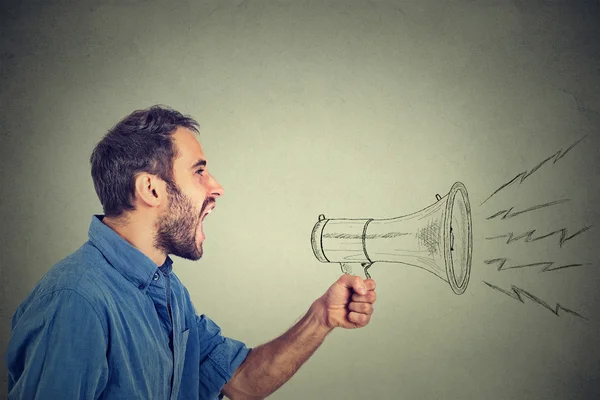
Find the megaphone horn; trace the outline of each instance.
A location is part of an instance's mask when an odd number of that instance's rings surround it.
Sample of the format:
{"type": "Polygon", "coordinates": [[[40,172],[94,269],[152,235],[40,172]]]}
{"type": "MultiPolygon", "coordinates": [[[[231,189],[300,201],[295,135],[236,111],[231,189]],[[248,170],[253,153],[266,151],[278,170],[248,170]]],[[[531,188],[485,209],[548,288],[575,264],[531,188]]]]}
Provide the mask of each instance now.
{"type": "Polygon", "coordinates": [[[412,214],[386,219],[351,219],[347,218],[327,219],[322,213],[313,228],[311,236],[311,243],[315,258],[324,263],[340,263],[343,273],[351,273],[352,264],[360,264],[364,269],[365,275],[369,278],[368,270],[375,262],[399,263],[424,269],[434,274],[448,283],[454,292],[459,295],[465,292],[470,278],[472,247],[471,213],[467,190],[461,182],[456,182],[445,197],[436,195],[436,202],[425,208],[412,214]]]}

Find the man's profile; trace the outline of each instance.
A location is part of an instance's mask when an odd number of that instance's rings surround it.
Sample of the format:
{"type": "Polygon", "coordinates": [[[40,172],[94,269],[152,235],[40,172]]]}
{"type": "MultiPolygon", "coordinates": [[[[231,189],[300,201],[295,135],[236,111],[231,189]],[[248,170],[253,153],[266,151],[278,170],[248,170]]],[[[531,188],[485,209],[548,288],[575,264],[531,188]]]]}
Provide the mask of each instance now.
{"type": "Polygon", "coordinates": [[[311,304],[306,314],[283,335],[252,349],[240,341],[223,336],[218,325],[206,315],[196,312],[186,288],[174,273],[172,255],[198,261],[203,255],[203,222],[225,191],[208,170],[208,163],[198,138],[198,122],[168,107],[154,106],[147,109],[134,111],[109,130],[92,152],[90,160],[93,183],[104,213],[92,216],[88,234],[89,240],[50,269],[13,314],[7,357],[9,399],[214,399],[226,396],[232,399],[263,399],[283,385],[314,352],[334,327],[357,328],[369,323],[376,297],[374,280],[344,274],[320,297],[311,304]]]}

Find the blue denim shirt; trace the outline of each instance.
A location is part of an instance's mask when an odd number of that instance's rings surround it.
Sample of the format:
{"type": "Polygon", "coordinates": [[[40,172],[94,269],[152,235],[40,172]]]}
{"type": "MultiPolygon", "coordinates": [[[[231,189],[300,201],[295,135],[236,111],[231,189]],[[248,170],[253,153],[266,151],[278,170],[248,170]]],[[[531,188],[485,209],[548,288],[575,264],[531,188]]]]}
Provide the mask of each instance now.
{"type": "Polygon", "coordinates": [[[89,230],[89,241],[50,269],[16,311],[12,319],[12,330],[7,355],[9,399],[211,399],[222,398],[220,391],[250,351],[243,343],[223,336],[219,327],[205,315],[197,315],[187,290],[172,270],[172,260],[168,257],[161,267],[101,222],[103,215],[94,215],[89,230]]]}

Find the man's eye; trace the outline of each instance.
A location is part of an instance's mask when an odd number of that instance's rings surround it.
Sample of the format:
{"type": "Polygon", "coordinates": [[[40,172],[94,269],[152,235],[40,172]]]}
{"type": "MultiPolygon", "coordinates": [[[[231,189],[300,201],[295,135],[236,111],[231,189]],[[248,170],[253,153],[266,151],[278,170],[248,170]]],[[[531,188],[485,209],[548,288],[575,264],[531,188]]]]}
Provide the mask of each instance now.
{"type": "Polygon", "coordinates": [[[204,169],[200,169],[196,171],[196,173],[202,176],[202,174],[204,171],[204,169]]]}

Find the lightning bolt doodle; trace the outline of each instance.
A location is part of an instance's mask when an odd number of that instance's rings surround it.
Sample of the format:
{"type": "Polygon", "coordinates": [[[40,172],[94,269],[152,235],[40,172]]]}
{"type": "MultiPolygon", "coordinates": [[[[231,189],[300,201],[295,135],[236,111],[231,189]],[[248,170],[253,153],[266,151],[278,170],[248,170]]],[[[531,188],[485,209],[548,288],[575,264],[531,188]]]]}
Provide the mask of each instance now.
{"type": "Polygon", "coordinates": [[[543,272],[554,271],[567,268],[589,265],[589,263],[568,264],[566,265],[552,266],[556,263],[550,261],[518,265],[514,265],[505,267],[506,263],[510,259],[506,258],[499,258],[495,259],[485,260],[484,262],[489,265],[498,263],[500,264],[497,269],[499,271],[510,269],[515,269],[531,267],[537,267],[542,266],[539,272],[543,272]]]}
{"type": "Polygon", "coordinates": [[[502,220],[509,219],[522,214],[533,211],[543,208],[548,207],[570,201],[570,199],[564,199],[542,204],[533,206],[528,208],[524,210],[518,211],[513,212],[514,206],[506,210],[499,211],[485,219],[490,220],[502,216],[501,218],[502,220]]]}
{"type": "Polygon", "coordinates": [[[536,231],[536,229],[531,230],[520,235],[516,236],[512,232],[507,234],[491,237],[487,237],[486,240],[491,240],[503,238],[507,238],[506,244],[509,244],[513,242],[524,238],[524,241],[528,243],[543,239],[560,233],[559,246],[560,248],[567,241],[582,233],[593,227],[590,225],[581,229],[572,235],[567,237],[569,231],[565,228],[560,229],[550,233],[537,237],[533,237],[533,235],[536,231]]]}
{"type": "Polygon", "coordinates": [[[562,310],[578,317],[589,321],[590,320],[577,312],[570,309],[563,307],[559,302],[553,307],[539,298],[524,290],[513,285],[511,285],[512,292],[510,292],[487,282],[483,281],[487,286],[495,290],[505,294],[510,297],[523,303],[524,303],[524,297],[529,299],[549,310],[558,317],[559,315],[559,311],[562,310]]]}
{"type": "Polygon", "coordinates": [[[558,151],[541,162],[539,164],[529,171],[524,171],[518,174],[513,178],[509,181],[501,186],[496,190],[487,198],[479,205],[482,205],[488,201],[492,197],[505,188],[514,183],[517,182],[520,184],[524,182],[525,180],[539,169],[545,164],[549,161],[553,159],[553,164],[554,164],[563,157],[580,142],[588,135],[585,135],[570,146],[564,151],[562,149],[558,151]]]}

